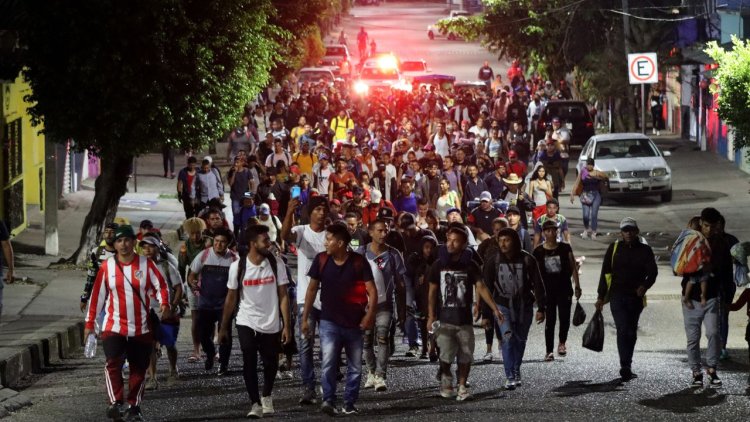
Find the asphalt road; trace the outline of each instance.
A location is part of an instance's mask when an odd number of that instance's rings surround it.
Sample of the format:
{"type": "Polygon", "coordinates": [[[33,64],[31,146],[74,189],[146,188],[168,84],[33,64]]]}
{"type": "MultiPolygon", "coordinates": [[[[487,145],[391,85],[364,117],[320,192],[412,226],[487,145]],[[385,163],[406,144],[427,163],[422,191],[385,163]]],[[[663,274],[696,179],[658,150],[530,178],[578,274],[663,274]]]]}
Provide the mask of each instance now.
{"type": "MultiPolygon", "coordinates": [[[[439,397],[435,378],[436,364],[404,357],[405,346],[399,344],[388,371],[388,392],[376,393],[371,390],[363,391],[358,404],[362,420],[413,420],[417,421],[452,420],[497,420],[506,415],[518,420],[537,420],[553,417],[557,420],[662,420],[716,420],[733,421],[748,420],[747,347],[741,339],[741,329],[732,329],[732,360],[723,363],[719,370],[724,382],[722,389],[690,389],[679,304],[674,300],[651,303],[642,316],[633,368],[639,378],[623,386],[618,381],[618,363],[611,315],[605,310],[606,331],[604,352],[597,353],[582,349],[580,343],[585,325],[572,328],[569,339],[569,355],[551,362],[544,362],[543,325],[533,325],[522,370],[524,385],[515,391],[503,391],[502,366],[498,361],[474,366],[469,379],[475,399],[461,403],[439,397]]],[[[158,362],[162,385],[158,391],[146,391],[143,408],[147,420],[189,421],[242,419],[250,408],[242,379],[238,345],[235,339],[230,376],[219,378],[205,373],[201,364],[187,364],[186,358],[189,348],[187,330],[183,329],[179,338],[181,382],[172,387],[165,387],[166,358],[158,362]]],[[[10,417],[9,421],[102,420],[107,403],[103,375],[103,357],[100,349],[95,359],[70,359],[47,374],[31,380],[33,385],[23,391],[35,404],[10,417]]],[[[278,381],[273,394],[277,420],[315,420],[324,418],[315,407],[303,407],[297,404],[300,391],[299,375],[295,372],[295,379],[278,381]]],[[[484,354],[483,332],[476,330],[477,340],[476,359],[484,354]]],[[[593,312],[592,305],[585,304],[589,316],[593,312]]],[[[184,320],[183,328],[189,327],[189,320],[184,320]]]]}
{"type": "MultiPolygon", "coordinates": [[[[389,391],[382,393],[363,391],[359,403],[362,420],[496,420],[511,417],[518,420],[603,420],[707,420],[746,421],[750,415],[748,376],[748,347],[743,338],[747,319],[743,312],[730,315],[730,360],[722,363],[718,371],[724,381],[724,388],[689,390],[682,317],[677,296],[680,290],[665,265],[660,265],[659,291],[664,293],[650,303],[642,316],[633,369],[641,377],[624,386],[617,382],[618,361],[611,315],[605,310],[607,329],[604,353],[595,353],[579,348],[584,327],[571,328],[568,357],[544,363],[543,327],[535,325],[531,331],[523,370],[524,386],[515,391],[503,391],[502,366],[497,362],[475,366],[470,377],[475,400],[463,404],[439,398],[434,377],[436,366],[424,361],[404,358],[405,346],[399,344],[389,372],[389,391]]],[[[750,225],[745,224],[748,201],[748,177],[716,155],[694,151],[692,144],[671,138],[659,138],[658,145],[673,152],[668,161],[674,173],[674,201],[662,205],[656,197],[605,203],[600,212],[600,238],[595,241],[572,240],[575,252],[588,258],[584,267],[584,305],[590,317],[594,310],[591,301],[601,259],[607,246],[616,237],[618,221],[625,216],[634,216],[663,264],[668,255],[666,249],[689,218],[706,206],[715,206],[727,217],[727,230],[743,240],[750,238],[750,225]]],[[[433,5],[427,8],[398,4],[378,7],[354,8],[354,19],[345,23],[351,40],[362,23],[379,44],[381,50],[392,50],[404,57],[424,57],[435,72],[456,74],[460,79],[473,79],[482,60],[489,60],[504,73],[506,66],[498,65],[493,56],[474,44],[443,40],[428,41],[425,27],[443,15],[443,6],[433,5]]],[[[189,319],[184,321],[179,344],[182,379],[177,385],[145,394],[144,413],[148,420],[230,420],[243,418],[250,409],[240,371],[239,348],[235,340],[230,377],[220,378],[206,374],[200,364],[187,364],[189,319]]],[[[9,421],[103,420],[107,403],[103,375],[102,349],[94,360],[70,359],[52,370],[29,379],[22,390],[35,404],[11,416],[9,421]]],[[[298,371],[293,380],[278,381],[274,394],[277,420],[312,420],[321,418],[316,409],[297,405],[300,384],[298,371]]],[[[582,228],[579,206],[571,206],[563,193],[562,213],[568,217],[574,235],[582,228]]],[[[484,354],[483,333],[477,330],[476,359],[484,354]]],[[[161,359],[159,368],[162,379],[166,376],[166,359],[161,359]]],[[[182,212],[176,205],[173,211],[177,216],[182,212]]]]}

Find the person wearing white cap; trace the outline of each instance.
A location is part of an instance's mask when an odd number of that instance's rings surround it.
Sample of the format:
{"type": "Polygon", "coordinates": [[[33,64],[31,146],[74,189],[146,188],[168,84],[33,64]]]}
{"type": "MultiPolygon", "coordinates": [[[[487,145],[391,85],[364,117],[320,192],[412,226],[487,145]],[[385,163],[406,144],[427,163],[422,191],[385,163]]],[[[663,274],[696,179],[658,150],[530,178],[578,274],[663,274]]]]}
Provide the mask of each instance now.
{"type": "Polygon", "coordinates": [[[480,229],[485,233],[492,236],[493,230],[493,221],[497,218],[501,217],[502,213],[494,207],[492,197],[488,191],[485,191],[480,194],[480,205],[470,212],[469,222],[476,227],[480,229]]]}
{"type": "Polygon", "coordinates": [[[265,226],[269,228],[269,237],[272,242],[280,241],[281,240],[278,235],[281,232],[282,224],[278,217],[271,215],[271,210],[269,205],[264,203],[258,207],[258,224],[265,226]]]}
{"type": "Polygon", "coordinates": [[[608,248],[603,261],[598,289],[598,298],[595,304],[597,311],[601,311],[608,298],[617,332],[617,344],[621,367],[620,372],[623,381],[627,382],[638,377],[631,369],[633,355],[637,338],[638,322],[645,303],[644,299],[646,292],[655,282],[658,272],[655,258],[651,248],[640,241],[639,236],[639,230],[636,220],[630,217],[625,217],[620,223],[620,227],[622,239],[614,242],[608,248]]]}

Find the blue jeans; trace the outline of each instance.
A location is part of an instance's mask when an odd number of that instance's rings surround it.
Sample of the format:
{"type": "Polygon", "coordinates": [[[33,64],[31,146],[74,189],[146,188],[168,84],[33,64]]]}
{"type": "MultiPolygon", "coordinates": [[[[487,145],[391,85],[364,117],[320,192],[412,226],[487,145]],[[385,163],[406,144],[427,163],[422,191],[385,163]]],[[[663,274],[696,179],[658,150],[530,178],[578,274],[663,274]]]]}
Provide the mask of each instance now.
{"type": "Polygon", "coordinates": [[[314,390],[316,384],[315,379],[313,353],[315,338],[315,331],[319,321],[319,310],[313,308],[308,318],[309,337],[306,337],[301,334],[302,318],[304,305],[298,304],[297,333],[297,340],[299,347],[300,368],[303,385],[306,389],[314,390]]]}
{"type": "Polygon", "coordinates": [[[348,365],[346,374],[344,398],[345,405],[354,405],[358,398],[360,386],[362,369],[363,339],[363,331],[358,328],[346,328],[326,320],[321,320],[319,327],[322,355],[321,374],[321,382],[323,390],[323,400],[334,406],[336,401],[336,378],[341,350],[345,350],[348,365]]]}
{"type": "Polygon", "coordinates": [[[516,380],[516,375],[520,374],[520,369],[524,354],[529,331],[533,317],[533,305],[527,305],[522,312],[516,313],[515,320],[512,319],[510,309],[502,305],[496,304],[505,317],[503,324],[499,324],[500,334],[504,336],[500,340],[505,373],[507,380],[516,380]],[[504,334],[510,331],[511,335],[508,340],[504,334]]]}
{"type": "Polygon", "coordinates": [[[631,368],[635,345],[637,340],[637,333],[639,318],[643,308],[643,298],[635,296],[628,296],[612,295],[610,303],[610,307],[616,328],[617,336],[617,345],[621,368],[631,368]]]}
{"type": "Polygon", "coordinates": [[[598,215],[599,209],[601,205],[602,199],[601,195],[599,191],[588,191],[593,194],[594,201],[591,205],[582,204],[583,219],[584,227],[588,230],[590,227],[592,231],[597,231],[598,225],[598,215]]]}
{"type": "Polygon", "coordinates": [[[377,375],[385,378],[390,354],[390,331],[393,311],[389,309],[378,311],[377,310],[374,329],[364,331],[364,340],[363,344],[365,360],[369,373],[377,375]],[[376,355],[374,348],[377,342],[378,351],[376,355]]]}

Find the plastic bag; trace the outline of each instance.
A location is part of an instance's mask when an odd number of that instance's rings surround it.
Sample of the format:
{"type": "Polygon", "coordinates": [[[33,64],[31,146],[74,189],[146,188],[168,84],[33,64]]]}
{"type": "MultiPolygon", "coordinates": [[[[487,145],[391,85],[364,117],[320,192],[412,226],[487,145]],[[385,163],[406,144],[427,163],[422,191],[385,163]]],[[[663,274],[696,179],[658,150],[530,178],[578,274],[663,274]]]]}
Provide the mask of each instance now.
{"type": "Polygon", "coordinates": [[[582,347],[596,352],[600,352],[603,350],[604,336],[604,323],[602,314],[600,311],[596,311],[589,323],[584,333],[583,338],[582,347]]]}
{"type": "Polygon", "coordinates": [[[581,325],[585,322],[586,318],[586,314],[583,308],[578,301],[577,301],[573,316],[572,322],[573,326],[577,326],[576,327],[581,325]]]}

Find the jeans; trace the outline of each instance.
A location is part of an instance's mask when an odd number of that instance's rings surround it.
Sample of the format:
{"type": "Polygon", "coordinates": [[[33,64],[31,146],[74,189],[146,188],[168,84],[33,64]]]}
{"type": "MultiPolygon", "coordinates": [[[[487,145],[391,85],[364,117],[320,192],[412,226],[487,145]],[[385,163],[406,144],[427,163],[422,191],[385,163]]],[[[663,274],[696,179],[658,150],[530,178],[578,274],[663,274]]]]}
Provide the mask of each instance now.
{"type": "Polygon", "coordinates": [[[584,226],[588,231],[589,227],[594,231],[597,231],[598,225],[598,215],[599,209],[601,205],[602,199],[601,195],[599,191],[588,191],[593,194],[594,199],[592,205],[581,204],[582,208],[584,226]]]}
{"type": "Polygon", "coordinates": [[[719,323],[721,343],[721,349],[726,349],[726,345],[728,340],[729,322],[729,306],[732,302],[736,291],[736,287],[733,282],[721,289],[721,295],[719,305],[720,319],[719,323]]]}
{"type": "Polygon", "coordinates": [[[547,296],[545,324],[545,332],[546,354],[553,353],[554,341],[554,336],[557,314],[559,314],[560,325],[558,338],[560,343],[566,343],[570,326],[570,322],[572,299],[568,294],[551,294],[547,296]]]}
{"type": "Polygon", "coordinates": [[[505,317],[503,324],[498,324],[500,332],[503,336],[501,339],[501,345],[505,375],[508,380],[515,380],[517,374],[520,374],[520,369],[533,316],[533,305],[526,305],[523,311],[515,314],[515,319],[512,319],[510,309],[502,305],[496,304],[505,317]],[[511,335],[510,338],[506,338],[504,334],[510,331],[511,335]]]}
{"type": "Polygon", "coordinates": [[[346,354],[348,368],[345,379],[345,386],[344,399],[345,405],[354,405],[358,398],[360,386],[362,368],[363,334],[362,330],[358,328],[346,328],[326,320],[321,320],[319,326],[322,355],[323,355],[321,367],[321,382],[323,390],[323,400],[334,406],[336,401],[336,386],[339,360],[342,348],[346,354]]]}
{"type": "Polygon", "coordinates": [[[688,309],[684,304],[682,306],[687,343],[687,347],[688,363],[693,372],[700,372],[701,368],[701,354],[700,347],[701,325],[705,326],[705,335],[708,341],[706,352],[706,367],[716,369],[721,347],[721,340],[719,332],[719,301],[717,298],[707,299],[705,307],[701,306],[700,302],[696,301],[692,301],[693,305],[693,309],[688,309]]]}
{"type": "Polygon", "coordinates": [[[613,318],[616,326],[618,354],[619,354],[621,368],[631,368],[635,345],[637,340],[637,333],[639,318],[643,308],[643,298],[635,296],[625,296],[613,295],[610,302],[610,306],[613,318]]]}
{"type": "Polygon", "coordinates": [[[258,382],[258,374],[257,367],[259,354],[263,363],[263,375],[264,379],[263,390],[263,397],[271,396],[278,367],[279,337],[279,333],[269,334],[261,333],[243,325],[237,325],[237,330],[240,344],[243,355],[243,376],[245,384],[251,403],[260,403],[260,398],[258,382]]]}
{"type": "MultiPolygon", "coordinates": [[[[213,340],[217,325],[220,330],[223,309],[199,309],[197,322],[200,341],[202,347],[206,355],[206,359],[214,360],[216,352],[215,346],[213,340]]],[[[224,343],[220,344],[219,349],[219,362],[221,368],[226,368],[229,362],[232,346],[232,329],[227,330],[228,336],[228,340],[224,343]]]]}
{"type": "Polygon", "coordinates": [[[299,347],[300,367],[302,382],[304,387],[310,390],[314,390],[316,384],[315,379],[313,353],[315,338],[315,333],[319,320],[319,310],[313,308],[309,315],[308,319],[309,337],[303,336],[301,332],[304,305],[298,304],[297,333],[297,339],[299,347]]]}
{"type": "Polygon", "coordinates": [[[387,365],[390,354],[389,346],[390,340],[390,329],[392,318],[392,310],[381,310],[376,313],[374,329],[366,330],[364,333],[363,345],[364,349],[364,356],[369,373],[386,378],[387,365]],[[374,350],[374,344],[377,339],[378,352],[377,350],[377,357],[374,350]]]}
{"type": "Polygon", "coordinates": [[[236,234],[240,232],[241,226],[240,217],[240,213],[242,205],[240,199],[231,199],[231,205],[233,216],[234,233],[236,234]]]}

